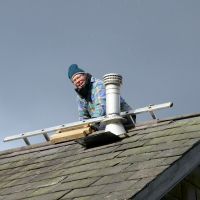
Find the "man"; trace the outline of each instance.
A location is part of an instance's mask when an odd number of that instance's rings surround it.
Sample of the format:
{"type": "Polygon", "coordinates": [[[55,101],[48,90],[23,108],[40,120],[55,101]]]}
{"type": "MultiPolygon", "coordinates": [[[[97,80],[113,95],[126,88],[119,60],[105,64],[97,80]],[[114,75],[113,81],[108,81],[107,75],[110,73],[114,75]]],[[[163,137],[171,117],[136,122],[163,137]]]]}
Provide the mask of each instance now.
{"type": "MultiPolygon", "coordinates": [[[[77,64],[73,64],[69,67],[68,72],[68,78],[71,80],[75,87],[75,91],[77,92],[78,102],[79,120],[89,119],[90,118],[94,118],[106,115],[106,92],[105,87],[103,81],[100,80],[95,78],[90,74],[85,72],[83,69],[79,68],[77,64]]],[[[133,109],[125,102],[125,101],[121,96],[120,101],[121,112],[122,111],[128,111],[133,109]]]]}

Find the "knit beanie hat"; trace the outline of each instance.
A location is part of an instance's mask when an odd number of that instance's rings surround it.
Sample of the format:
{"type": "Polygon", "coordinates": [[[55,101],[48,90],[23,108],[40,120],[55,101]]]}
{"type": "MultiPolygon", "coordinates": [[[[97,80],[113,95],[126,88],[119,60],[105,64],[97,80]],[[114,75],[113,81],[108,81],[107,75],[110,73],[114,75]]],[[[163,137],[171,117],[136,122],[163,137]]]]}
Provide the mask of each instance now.
{"type": "Polygon", "coordinates": [[[72,79],[74,75],[82,73],[85,73],[85,71],[80,68],[79,68],[77,64],[74,64],[70,65],[70,66],[68,70],[68,78],[71,80],[72,79]]]}

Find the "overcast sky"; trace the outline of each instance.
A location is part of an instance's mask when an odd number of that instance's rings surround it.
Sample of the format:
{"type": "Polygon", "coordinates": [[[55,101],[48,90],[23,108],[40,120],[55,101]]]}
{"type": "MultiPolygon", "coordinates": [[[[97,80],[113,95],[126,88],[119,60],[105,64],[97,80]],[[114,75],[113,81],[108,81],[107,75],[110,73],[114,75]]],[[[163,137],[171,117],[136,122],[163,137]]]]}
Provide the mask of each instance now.
{"type": "Polygon", "coordinates": [[[104,74],[114,72],[122,74],[123,78],[122,95],[133,108],[137,108],[152,104],[157,104],[170,101],[174,102],[174,108],[157,113],[159,118],[163,118],[200,112],[200,82],[199,78],[200,74],[200,0],[194,0],[63,0],[0,0],[0,150],[22,146],[24,142],[16,142],[2,143],[3,138],[7,136],[77,121],[78,117],[76,96],[72,86],[66,75],[67,69],[70,64],[74,63],[101,80],[104,74]]]}

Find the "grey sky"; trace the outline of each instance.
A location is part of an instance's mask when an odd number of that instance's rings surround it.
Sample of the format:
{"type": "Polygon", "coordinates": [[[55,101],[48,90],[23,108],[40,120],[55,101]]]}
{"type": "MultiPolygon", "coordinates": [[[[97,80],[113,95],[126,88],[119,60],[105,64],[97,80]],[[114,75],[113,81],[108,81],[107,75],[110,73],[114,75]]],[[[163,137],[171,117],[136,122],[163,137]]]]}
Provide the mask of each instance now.
{"type": "MultiPolygon", "coordinates": [[[[122,74],[124,79],[122,90],[123,97],[135,108],[142,107],[153,103],[157,104],[169,101],[174,101],[174,107],[166,111],[162,111],[158,113],[159,118],[170,116],[195,113],[200,111],[199,106],[200,99],[199,86],[200,64],[200,28],[199,24],[200,18],[200,0],[84,0],[0,0],[0,134],[0,140],[7,136],[70,122],[77,121],[78,117],[77,112],[76,97],[71,84],[66,75],[67,68],[70,64],[75,63],[96,77],[101,78],[105,73],[116,72],[122,74]]],[[[23,145],[22,141],[6,143],[0,142],[0,150],[23,145]]]]}

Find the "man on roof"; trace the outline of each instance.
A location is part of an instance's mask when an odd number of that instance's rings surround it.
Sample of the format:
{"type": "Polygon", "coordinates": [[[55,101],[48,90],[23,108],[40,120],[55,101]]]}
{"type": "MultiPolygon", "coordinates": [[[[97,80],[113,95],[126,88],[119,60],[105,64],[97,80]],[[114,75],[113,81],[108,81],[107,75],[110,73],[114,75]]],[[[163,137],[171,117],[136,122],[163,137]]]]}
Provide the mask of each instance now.
{"type": "MultiPolygon", "coordinates": [[[[106,115],[106,93],[105,86],[102,80],[97,79],[95,78],[90,74],[85,72],[83,69],[79,68],[77,64],[71,64],[68,70],[68,77],[71,81],[75,87],[75,92],[76,90],[78,100],[78,104],[79,120],[94,118],[106,115]]],[[[133,109],[125,102],[125,101],[121,96],[120,98],[120,105],[121,111],[128,111],[133,109]]]]}

